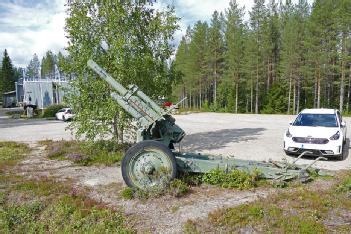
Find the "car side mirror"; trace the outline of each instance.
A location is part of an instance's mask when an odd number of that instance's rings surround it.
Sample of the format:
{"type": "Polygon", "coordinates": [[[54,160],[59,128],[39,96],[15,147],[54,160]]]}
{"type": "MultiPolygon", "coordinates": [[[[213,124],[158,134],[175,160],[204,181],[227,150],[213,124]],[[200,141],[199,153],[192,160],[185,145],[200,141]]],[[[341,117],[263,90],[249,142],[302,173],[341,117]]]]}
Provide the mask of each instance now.
{"type": "Polygon", "coordinates": [[[293,121],[289,121],[289,125],[292,125],[293,123],[293,121]]]}
{"type": "Polygon", "coordinates": [[[346,126],[346,122],[344,121],[342,121],[341,124],[342,127],[345,127],[346,126]]]}

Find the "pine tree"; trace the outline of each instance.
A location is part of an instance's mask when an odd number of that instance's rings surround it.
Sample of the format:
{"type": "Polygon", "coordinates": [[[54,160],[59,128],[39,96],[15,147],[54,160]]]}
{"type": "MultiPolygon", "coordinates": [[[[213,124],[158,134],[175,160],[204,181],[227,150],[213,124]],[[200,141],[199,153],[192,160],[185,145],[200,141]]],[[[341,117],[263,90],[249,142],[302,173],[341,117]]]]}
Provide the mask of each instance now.
{"type": "Polygon", "coordinates": [[[308,24],[308,36],[306,46],[308,49],[308,61],[310,69],[310,79],[314,79],[314,107],[319,108],[321,107],[321,103],[330,105],[331,94],[328,92],[333,84],[333,79],[335,78],[333,70],[337,59],[335,57],[336,53],[335,49],[336,41],[335,14],[335,4],[331,1],[316,0],[313,5],[311,15],[308,24]],[[326,95],[322,95],[322,90],[327,91],[326,95]]]}
{"type": "Polygon", "coordinates": [[[198,21],[195,25],[192,33],[192,37],[191,41],[189,45],[189,64],[191,73],[191,78],[194,82],[193,81],[192,87],[194,87],[193,103],[195,107],[201,108],[204,95],[206,85],[208,76],[208,64],[207,43],[208,25],[204,22],[198,21]]]}
{"type": "Polygon", "coordinates": [[[209,63],[211,68],[212,86],[213,90],[213,102],[216,107],[217,103],[217,86],[223,71],[224,46],[223,41],[223,37],[221,32],[222,28],[222,23],[220,19],[221,18],[220,14],[216,11],[212,14],[211,25],[209,29],[209,41],[208,45],[209,49],[209,52],[211,55],[209,59],[209,63]]]}
{"type": "Polygon", "coordinates": [[[255,113],[257,114],[259,111],[259,107],[260,91],[262,80],[261,80],[263,68],[263,54],[264,52],[263,43],[264,23],[266,19],[267,15],[267,10],[264,4],[265,0],[255,0],[254,5],[250,13],[250,17],[251,29],[254,35],[255,39],[254,38],[255,43],[254,47],[255,51],[252,57],[254,58],[256,68],[255,69],[256,82],[255,85],[255,113]]]}
{"type": "Polygon", "coordinates": [[[14,68],[12,62],[10,58],[6,49],[5,50],[3,54],[1,71],[0,84],[0,94],[7,92],[12,91],[15,89],[15,79],[16,81],[14,68]]]}
{"type": "Polygon", "coordinates": [[[281,34],[280,30],[278,10],[278,6],[275,0],[270,0],[267,10],[267,16],[264,21],[263,26],[263,55],[264,67],[263,69],[266,75],[266,91],[268,92],[272,83],[276,80],[277,74],[277,67],[279,62],[280,44],[280,34],[281,34]]]}
{"type": "Polygon", "coordinates": [[[29,65],[27,67],[26,72],[26,76],[32,79],[39,79],[40,77],[40,63],[37,55],[35,53],[30,61],[29,65]]]}
{"type": "MultiPolygon", "coordinates": [[[[235,0],[229,2],[229,7],[226,11],[225,30],[225,43],[227,49],[225,53],[226,73],[226,81],[227,79],[230,87],[232,87],[235,93],[235,107],[234,112],[238,113],[239,86],[242,78],[243,72],[243,60],[242,60],[244,53],[244,26],[242,20],[244,13],[244,9],[239,7],[235,0]]],[[[228,102],[234,98],[228,94],[227,95],[228,102]]]]}
{"type": "MultiPolygon", "coordinates": [[[[339,62],[339,67],[340,79],[339,86],[340,84],[339,99],[339,110],[342,112],[344,108],[345,86],[345,81],[347,72],[347,68],[348,64],[350,67],[349,80],[350,84],[351,70],[351,46],[350,41],[351,43],[351,37],[350,33],[351,29],[350,25],[351,19],[351,6],[350,1],[344,0],[337,0],[338,5],[336,9],[336,25],[338,33],[338,44],[340,45],[339,62]]],[[[348,92],[348,97],[347,101],[349,101],[350,94],[348,92]]],[[[349,105],[347,102],[347,112],[349,107],[349,105]]],[[[349,89],[350,91],[350,86],[349,89]]]]}
{"type": "MultiPolygon", "coordinates": [[[[281,57],[280,70],[283,81],[286,81],[288,88],[288,94],[287,101],[288,99],[287,108],[287,113],[290,114],[291,112],[291,102],[292,90],[294,90],[294,95],[293,99],[294,103],[296,99],[295,95],[296,93],[296,80],[298,76],[297,71],[298,64],[299,60],[299,54],[297,50],[296,51],[296,46],[299,42],[298,33],[297,35],[298,26],[297,17],[292,6],[288,4],[285,8],[284,15],[284,21],[282,33],[282,44],[281,57]]],[[[293,106],[293,113],[295,114],[295,102],[293,106]]]]}

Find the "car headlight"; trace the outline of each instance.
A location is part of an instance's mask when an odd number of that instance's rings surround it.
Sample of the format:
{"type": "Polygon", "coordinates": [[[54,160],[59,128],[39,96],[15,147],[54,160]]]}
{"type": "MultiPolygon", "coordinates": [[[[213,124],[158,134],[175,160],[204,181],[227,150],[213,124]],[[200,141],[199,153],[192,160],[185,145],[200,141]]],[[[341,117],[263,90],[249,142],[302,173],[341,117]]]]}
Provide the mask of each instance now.
{"type": "Polygon", "coordinates": [[[328,139],[333,140],[338,140],[340,137],[340,132],[338,131],[328,139]]]}
{"type": "Polygon", "coordinates": [[[291,138],[292,136],[289,130],[289,128],[286,132],[286,137],[287,137],[291,138]]]}

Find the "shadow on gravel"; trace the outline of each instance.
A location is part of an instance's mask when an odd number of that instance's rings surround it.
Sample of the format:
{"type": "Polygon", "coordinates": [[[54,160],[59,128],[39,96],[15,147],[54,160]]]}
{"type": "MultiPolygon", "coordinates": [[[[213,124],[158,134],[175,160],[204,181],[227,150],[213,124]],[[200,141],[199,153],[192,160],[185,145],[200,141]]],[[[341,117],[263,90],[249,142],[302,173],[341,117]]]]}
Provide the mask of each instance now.
{"type": "Polygon", "coordinates": [[[194,151],[208,150],[217,149],[221,148],[225,146],[229,143],[235,143],[254,140],[258,138],[256,136],[263,134],[261,133],[267,129],[263,128],[243,128],[241,129],[226,129],[215,131],[198,133],[185,136],[181,144],[183,149],[194,151]]]}

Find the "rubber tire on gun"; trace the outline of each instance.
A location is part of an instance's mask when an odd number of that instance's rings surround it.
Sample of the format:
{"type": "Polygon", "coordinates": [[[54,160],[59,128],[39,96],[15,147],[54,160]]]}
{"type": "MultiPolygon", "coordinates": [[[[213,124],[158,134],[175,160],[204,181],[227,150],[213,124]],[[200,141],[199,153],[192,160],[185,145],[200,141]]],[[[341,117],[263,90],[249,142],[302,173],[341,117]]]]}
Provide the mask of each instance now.
{"type": "Polygon", "coordinates": [[[134,160],[141,154],[155,151],[160,153],[162,158],[167,161],[168,165],[168,169],[167,173],[168,177],[168,182],[176,177],[177,173],[177,166],[175,157],[170,149],[165,145],[160,142],[151,140],[145,140],[137,143],[128,149],[122,161],[121,170],[122,168],[122,176],[125,182],[129,187],[134,188],[144,189],[146,188],[137,184],[132,175],[131,168],[130,168],[134,160]]]}

